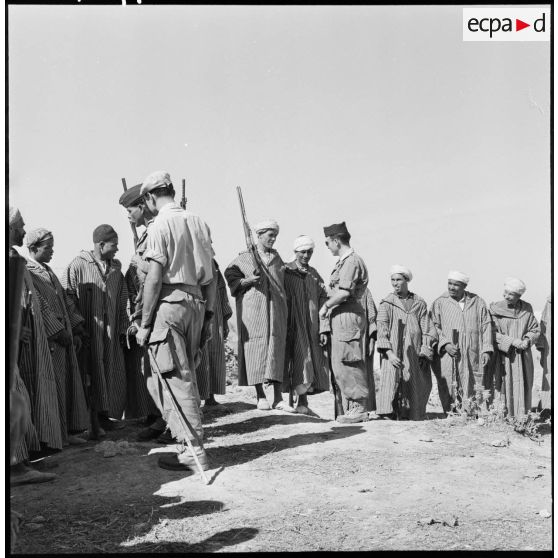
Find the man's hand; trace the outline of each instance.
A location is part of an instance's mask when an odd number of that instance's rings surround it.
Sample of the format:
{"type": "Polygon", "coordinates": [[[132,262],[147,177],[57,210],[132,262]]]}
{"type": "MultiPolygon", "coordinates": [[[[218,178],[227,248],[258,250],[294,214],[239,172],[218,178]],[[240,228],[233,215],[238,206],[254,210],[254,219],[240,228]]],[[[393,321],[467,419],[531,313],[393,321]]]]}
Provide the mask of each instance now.
{"type": "Polygon", "coordinates": [[[485,367],[489,364],[491,355],[487,352],[483,352],[481,356],[481,362],[483,367],[485,367]]]}
{"type": "Polygon", "coordinates": [[[523,351],[529,349],[530,345],[530,343],[528,339],[523,339],[521,343],[519,348],[523,351]]]}
{"type": "Polygon", "coordinates": [[[455,358],[460,356],[460,352],[459,347],[450,343],[448,343],[444,345],[444,347],[445,351],[453,358],[455,358]]]}
{"type": "Polygon", "coordinates": [[[212,337],[212,326],[213,322],[212,318],[208,318],[210,319],[205,319],[202,328],[200,340],[200,349],[202,349],[205,345],[212,337]]]}
{"type": "Polygon", "coordinates": [[[80,350],[82,346],[82,342],[80,337],[78,336],[73,336],[73,343],[75,350],[75,351],[77,354],[80,350]]]}
{"type": "Polygon", "coordinates": [[[253,275],[246,277],[242,280],[242,286],[248,288],[248,289],[253,287],[259,283],[261,279],[260,275],[253,274],[253,275]]]}
{"type": "Polygon", "coordinates": [[[136,341],[139,346],[145,346],[148,342],[151,331],[151,327],[148,327],[144,328],[140,326],[137,331],[136,334],[136,341]]]}
{"type": "Polygon", "coordinates": [[[326,333],[321,333],[319,337],[320,337],[319,344],[323,347],[327,346],[328,340],[328,334],[326,333]]]}
{"type": "Polygon", "coordinates": [[[64,347],[68,347],[72,342],[72,336],[64,329],[47,338],[50,342],[54,342],[64,347]]]}
{"type": "Polygon", "coordinates": [[[223,340],[225,340],[228,338],[229,332],[229,327],[227,322],[226,321],[223,325],[223,340]]]}
{"type": "Polygon", "coordinates": [[[516,338],[511,343],[513,347],[520,351],[522,350],[523,343],[521,339],[516,338]]]}
{"type": "Polygon", "coordinates": [[[375,346],[375,340],[372,338],[369,339],[368,356],[372,357],[374,352],[375,346]]]}
{"type": "Polygon", "coordinates": [[[394,367],[398,369],[403,368],[403,364],[402,362],[395,354],[392,350],[388,350],[387,352],[387,356],[389,361],[394,367]]]}
{"type": "Polygon", "coordinates": [[[319,314],[320,319],[325,319],[329,316],[330,310],[326,305],[326,303],[324,303],[320,309],[319,314]]]}
{"type": "Polygon", "coordinates": [[[20,336],[20,342],[24,343],[29,344],[31,340],[31,336],[32,332],[31,328],[23,326],[21,329],[20,336]]]}

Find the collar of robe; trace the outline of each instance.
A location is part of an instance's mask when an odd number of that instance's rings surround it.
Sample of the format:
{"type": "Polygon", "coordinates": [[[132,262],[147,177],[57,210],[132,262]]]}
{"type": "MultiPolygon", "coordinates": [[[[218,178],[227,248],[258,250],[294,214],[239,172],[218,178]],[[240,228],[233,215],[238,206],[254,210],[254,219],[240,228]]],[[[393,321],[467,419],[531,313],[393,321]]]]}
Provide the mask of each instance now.
{"type": "MultiPolygon", "coordinates": [[[[116,259],[111,259],[113,260],[108,260],[107,272],[103,276],[107,276],[115,270],[120,271],[121,269],[121,265],[120,261],[116,259]]],[[[89,251],[83,250],[79,253],[79,257],[86,261],[95,265],[100,269],[99,265],[97,261],[89,251]]]]}
{"type": "MultiPolygon", "coordinates": [[[[394,305],[406,312],[407,311],[403,303],[403,299],[394,293],[390,293],[383,299],[382,299],[381,303],[384,302],[394,305]]],[[[409,311],[410,312],[414,307],[418,300],[416,296],[413,292],[409,291],[407,297],[408,299],[412,299],[413,303],[409,311]]]]}
{"type": "Polygon", "coordinates": [[[530,304],[523,301],[519,299],[517,306],[513,308],[508,307],[507,301],[503,300],[498,302],[492,303],[490,306],[490,312],[494,315],[498,317],[503,317],[507,318],[518,319],[528,312],[532,312],[530,304]]]}

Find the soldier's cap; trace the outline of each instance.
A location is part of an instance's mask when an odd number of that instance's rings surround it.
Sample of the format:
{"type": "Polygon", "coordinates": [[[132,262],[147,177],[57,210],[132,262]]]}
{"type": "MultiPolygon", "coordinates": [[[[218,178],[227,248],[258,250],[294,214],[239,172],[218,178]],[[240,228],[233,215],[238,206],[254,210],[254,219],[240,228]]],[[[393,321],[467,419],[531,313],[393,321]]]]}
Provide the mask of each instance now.
{"type": "Polygon", "coordinates": [[[155,171],[146,177],[142,183],[140,192],[142,196],[143,195],[157,188],[172,185],[172,182],[169,174],[165,171],[155,171]]]}
{"type": "Polygon", "coordinates": [[[119,204],[126,208],[130,207],[137,204],[143,197],[141,191],[142,184],[138,184],[128,189],[119,197],[119,204]]]}
{"type": "Polygon", "coordinates": [[[340,234],[350,234],[347,228],[345,222],[337,224],[333,224],[329,226],[324,227],[324,233],[325,237],[328,237],[340,234]]]}
{"type": "Polygon", "coordinates": [[[93,242],[95,243],[104,242],[108,242],[114,239],[118,238],[118,234],[113,228],[113,227],[107,224],[102,224],[94,229],[93,234],[93,242]]]}

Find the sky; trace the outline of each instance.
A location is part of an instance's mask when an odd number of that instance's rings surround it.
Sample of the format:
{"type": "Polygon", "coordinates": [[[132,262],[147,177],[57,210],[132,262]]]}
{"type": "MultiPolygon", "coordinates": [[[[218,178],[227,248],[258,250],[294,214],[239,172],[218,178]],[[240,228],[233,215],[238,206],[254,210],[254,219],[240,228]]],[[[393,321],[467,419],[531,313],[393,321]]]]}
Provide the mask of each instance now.
{"type": "Polygon", "coordinates": [[[245,246],[235,186],[242,186],[249,223],[272,217],[281,225],[276,247],[285,261],[292,259],[293,238],[306,233],[317,241],[312,263],[327,281],[336,260],[324,245],[323,226],[346,221],[354,248],[367,262],[372,293],[377,302],[390,291],[389,268],[395,263],[410,267],[415,276],[409,287],[430,303],[446,290],[448,270],[457,269],[470,275],[469,289],[490,302],[501,298],[504,278],[516,275],[528,285],[524,298],[540,311],[550,291],[550,42],[462,42],[462,7],[454,6],[9,6],[9,201],[21,209],[28,230],[44,226],[55,233],[55,253],[52,265],[59,275],[81,249],[92,249],[91,231],[101,223],[110,223],[120,234],[119,258],[126,268],[134,249],[125,211],[118,203],[122,176],[133,186],[154,170],[168,170],[179,191],[182,177],[187,181],[188,209],[201,216],[211,228],[217,259],[223,269],[245,246]]]}

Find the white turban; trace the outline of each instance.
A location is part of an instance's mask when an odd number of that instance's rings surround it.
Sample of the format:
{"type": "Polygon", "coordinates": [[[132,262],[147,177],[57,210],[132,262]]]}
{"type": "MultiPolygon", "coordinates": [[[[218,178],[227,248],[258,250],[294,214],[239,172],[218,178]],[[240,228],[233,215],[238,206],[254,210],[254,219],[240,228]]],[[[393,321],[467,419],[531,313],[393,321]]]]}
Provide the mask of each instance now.
{"type": "Polygon", "coordinates": [[[13,225],[17,222],[22,219],[22,217],[18,208],[11,206],[9,206],[9,226],[13,225]]]}
{"type": "Polygon", "coordinates": [[[400,274],[406,277],[407,281],[409,282],[413,279],[413,275],[410,269],[404,266],[403,266],[396,264],[390,268],[390,277],[394,275],[395,274],[400,274]]]}
{"type": "Polygon", "coordinates": [[[448,280],[452,280],[460,282],[466,285],[467,285],[470,279],[468,276],[458,271],[454,270],[453,270],[448,273],[448,280]]]}
{"type": "Polygon", "coordinates": [[[294,251],[309,250],[315,248],[315,244],[311,237],[305,235],[301,235],[295,239],[293,246],[294,251]]]}
{"type": "Polygon", "coordinates": [[[38,244],[42,242],[53,238],[52,232],[44,228],[37,228],[27,233],[25,238],[27,247],[38,244]]]}
{"type": "Polygon", "coordinates": [[[142,183],[140,191],[140,195],[143,195],[157,188],[162,187],[168,186],[172,184],[170,176],[166,171],[155,171],[146,177],[142,183]]]}
{"type": "Polygon", "coordinates": [[[274,220],[268,219],[270,220],[264,220],[256,224],[257,225],[253,228],[257,234],[263,232],[267,230],[275,230],[279,233],[279,227],[278,223],[274,220]]]}
{"type": "Polygon", "coordinates": [[[524,282],[517,278],[510,277],[506,278],[503,286],[507,291],[519,294],[520,296],[523,295],[526,290],[526,286],[524,282]]]}

